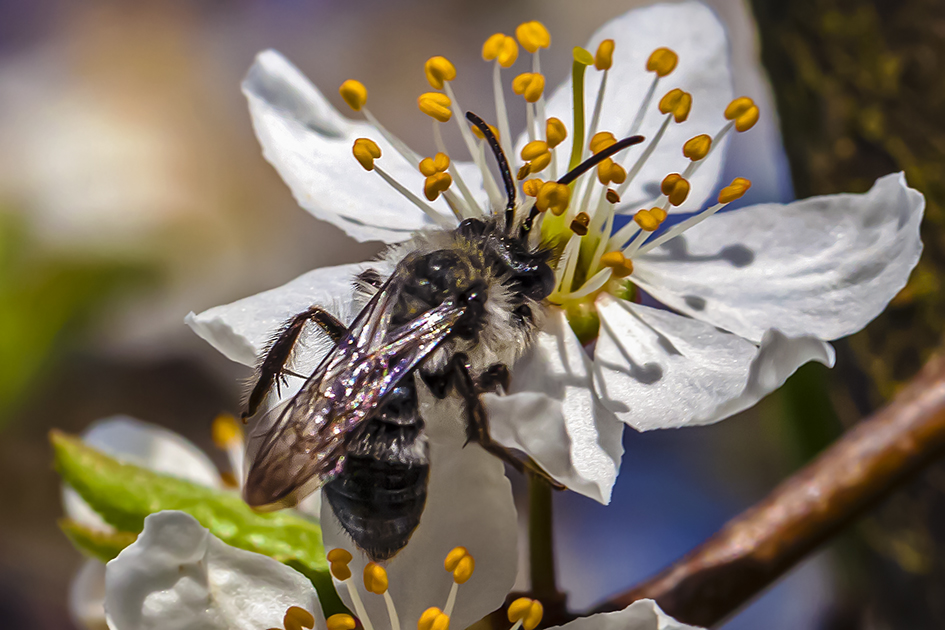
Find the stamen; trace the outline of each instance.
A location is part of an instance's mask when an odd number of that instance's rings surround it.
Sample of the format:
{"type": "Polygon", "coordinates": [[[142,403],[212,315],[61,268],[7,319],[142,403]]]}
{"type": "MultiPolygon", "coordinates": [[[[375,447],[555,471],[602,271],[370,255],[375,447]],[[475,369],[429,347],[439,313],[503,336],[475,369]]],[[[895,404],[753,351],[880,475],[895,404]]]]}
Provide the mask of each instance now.
{"type": "Polygon", "coordinates": [[[535,103],[543,93],[545,84],[545,79],[543,75],[534,73],[523,73],[513,78],[512,87],[514,93],[522,96],[529,103],[535,103]]]}
{"type": "Polygon", "coordinates": [[[541,22],[535,21],[530,21],[521,24],[517,27],[515,32],[518,43],[530,53],[535,54],[542,48],[549,48],[551,40],[550,35],[547,29],[541,22]]]}
{"type": "Polygon", "coordinates": [[[539,190],[536,201],[535,206],[540,212],[550,210],[554,216],[560,216],[564,214],[567,209],[570,198],[570,190],[567,185],[559,182],[550,181],[544,183],[539,190]]]}
{"type": "Polygon", "coordinates": [[[430,607],[422,613],[418,621],[418,630],[449,630],[449,616],[435,607],[430,607]]]}
{"type": "MultiPolygon", "coordinates": [[[[605,91],[609,74],[608,70],[612,65],[612,59],[614,48],[614,41],[610,39],[601,42],[595,55],[594,60],[594,65],[596,69],[603,72],[594,107],[589,127],[587,133],[592,136],[596,134],[600,118],[605,91]]],[[[598,152],[593,147],[593,140],[591,152],[598,152]]],[[[586,195],[590,193],[590,184],[588,184],[588,189],[586,195]]]]}
{"type": "Polygon", "coordinates": [[[392,630],[400,630],[400,622],[393,601],[388,591],[389,582],[386,570],[381,566],[374,562],[369,562],[365,567],[363,573],[363,580],[365,588],[368,592],[384,596],[385,602],[390,619],[392,630]]]}
{"type": "Polygon", "coordinates": [[[391,186],[415,205],[436,223],[441,226],[448,228],[452,227],[450,221],[441,215],[411,192],[373,162],[382,155],[379,148],[371,139],[359,138],[354,142],[353,154],[365,170],[374,171],[391,186]]]}
{"type": "Polygon", "coordinates": [[[569,171],[574,169],[581,161],[585,134],[584,117],[584,76],[586,68],[593,63],[593,58],[588,51],[580,47],[573,48],[572,81],[574,123],[574,137],[569,164],[569,171]]]}
{"type": "MultiPolygon", "coordinates": [[[[481,210],[460,176],[457,168],[448,158],[438,123],[434,121],[433,126],[434,143],[438,150],[437,158],[442,155],[452,180],[456,182],[462,196],[462,200],[449,190],[449,184],[446,184],[446,188],[441,190],[456,218],[460,221],[477,213],[481,214],[481,210]]],[[[420,171],[427,176],[424,186],[425,196],[432,201],[427,191],[427,187],[432,185],[429,180],[432,175],[426,175],[423,168],[424,159],[420,161],[420,171]]],[[[433,173],[442,172],[433,170],[433,173]]]]}
{"type": "Polygon", "coordinates": [[[541,179],[533,178],[523,182],[522,186],[524,194],[531,197],[537,197],[544,183],[541,179]]]}
{"type": "Polygon", "coordinates": [[[360,111],[362,107],[366,104],[367,96],[367,91],[364,85],[356,80],[350,79],[343,82],[339,88],[339,92],[341,96],[349,106],[355,111],[360,111]]]}
{"type": "Polygon", "coordinates": [[[643,255],[664,243],[672,239],[716,213],[730,203],[743,196],[751,186],[751,182],[744,178],[735,178],[730,185],[722,189],[718,198],[718,204],[672,227],[659,237],[638,250],[639,255],[643,255]]]}
{"type": "Polygon", "coordinates": [[[226,454],[232,475],[233,486],[240,487],[243,479],[244,445],[244,437],[241,423],[233,416],[229,414],[220,414],[214,419],[211,430],[213,440],[216,446],[226,454]]]}
{"type": "Polygon", "coordinates": [[[482,53],[483,59],[487,61],[495,61],[493,76],[493,88],[497,119],[500,132],[501,146],[506,153],[510,152],[509,144],[511,136],[509,123],[501,77],[501,69],[510,67],[516,61],[518,54],[518,46],[514,39],[501,33],[496,33],[484,42],[482,53]]]}
{"type": "Polygon", "coordinates": [[[590,217],[587,213],[582,211],[576,215],[569,225],[571,231],[580,236],[585,236],[587,235],[590,222],[590,217]]]}
{"type": "Polygon", "coordinates": [[[647,71],[655,72],[654,78],[632,122],[628,133],[631,135],[636,133],[641,125],[647,109],[648,109],[661,78],[665,77],[673,71],[678,61],[678,57],[675,52],[667,48],[658,48],[649,56],[646,66],[647,71]]]}
{"type": "Polygon", "coordinates": [[[361,82],[354,80],[347,80],[339,87],[339,93],[348,105],[355,111],[360,111],[364,116],[398,152],[411,164],[416,164],[420,157],[383,126],[366,107],[367,91],[365,87],[361,82]]]}
{"type": "Polygon", "coordinates": [[[313,614],[302,608],[297,606],[292,606],[286,611],[283,623],[285,630],[293,630],[312,629],[315,627],[315,620],[313,614]]]}
{"type": "Polygon", "coordinates": [[[558,285],[557,291],[558,295],[570,292],[570,288],[573,281],[574,275],[579,257],[581,237],[576,234],[573,234],[566,246],[559,265],[559,270],[562,266],[564,270],[558,285]]]}
{"type": "Polygon", "coordinates": [[[459,585],[468,581],[472,576],[475,569],[475,561],[466,548],[460,546],[452,549],[445,558],[444,565],[445,570],[452,573],[454,581],[452,586],[445,606],[442,613],[450,617],[454,608],[459,585]]]}
{"type": "Polygon", "coordinates": [[[536,600],[522,597],[512,602],[509,607],[507,615],[510,622],[514,623],[512,630],[518,630],[519,627],[524,627],[524,630],[534,630],[541,621],[543,614],[543,608],[541,603],[536,600]]]}
{"type": "Polygon", "coordinates": [[[661,183],[661,193],[667,197],[668,203],[674,206],[680,206],[686,199],[690,191],[690,186],[689,182],[677,173],[673,173],[666,176],[661,183]]]}
{"type": "Polygon", "coordinates": [[[357,624],[354,618],[350,615],[343,613],[339,613],[331,616],[326,619],[327,630],[354,630],[357,624]]]}
{"type": "Polygon", "coordinates": [[[563,295],[558,299],[562,302],[581,299],[590,295],[602,288],[615,274],[613,269],[605,268],[597,272],[576,291],[563,295]]]}
{"type": "Polygon", "coordinates": [[[444,123],[449,121],[452,116],[451,103],[451,99],[444,94],[437,92],[429,92],[421,95],[418,99],[419,110],[438,121],[444,123]]]}
{"type": "Polygon", "coordinates": [[[668,128],[670,121],[674,118],[670,115],[667,115],[659,130],[630,169],[624,182],[617,189],[618,195],[623,195],[634,179],[642,169],[648,159],[653,153],[668,128]]]}
{"type": "Polygon", "coordinates": [[[567,136],[567,130],[563,122],[556,118],[547,118],[546,125],[545,139],[552,151],[551,178],[556,179],[558,175],[557,170],[557,155],[556,148],[567,136]]]}
{"type": "Polygon", "coordinates": [[[713,144],[712,139],[708,134],[701,134],[692,138],[685,143],[683,147],[683,155],[687,158],[694,162],[702,160],[707,156],[713,144]]]}
{"type": "Polygon", "coordinates": [[[633,264],[631,260],[627,258],[620,251],[612,251],[606,253],[601,257],[600,264],[605,267],[611,268],[615,276],[619,278],[623,278],[632,274],[633,270],[633,264]]]}
{"type": "Polygon", "coordinates": [[[614,40],[610,39],[607,39],[602,41],[599,45],[595,55],[594,62],[595,68],[600,71],[604,71],[608,70],[612,67],[615,44],[614,40]]]}
{"type": "Polygon", "coordinates": [[[357,616],[365,630],[373,630],[373,626],[368,616],[365,608],[356,587],[350,579],[352,574],[348,565],[352,559],[352,555],[346,550],[337,548],[330,551],[327,555],[330,565],[330,571],[333,577],[346,585],[347,589],[357,616]]]}
{"type": "Polygon", "coordinates": [[[455,67],[449,60],[442,56],[434,56],[427,60],[424,66],[424,71],[427,79],[431,86],[436,89],[444,89],[445,83],[456,79],[456,71],[455,67]]]}
{"type": "Polygon", "coordinates": [[[751,128],[758,120],[761,113],[750,97],[740,97],[733,100],[727,107],[724,113],[725,119],[735,121],[735,127],[738,132],[744,132],[751,128]]]}

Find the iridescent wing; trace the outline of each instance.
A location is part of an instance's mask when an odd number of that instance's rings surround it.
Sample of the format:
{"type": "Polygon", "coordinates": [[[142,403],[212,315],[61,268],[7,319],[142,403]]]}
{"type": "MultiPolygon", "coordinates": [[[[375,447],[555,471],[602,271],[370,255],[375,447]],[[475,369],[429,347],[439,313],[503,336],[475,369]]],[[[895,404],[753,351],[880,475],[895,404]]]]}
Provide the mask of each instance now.
{"type": "Polygon", "coordinates": [[[244,499],[254,507],[292,505],[337,474],[343,464],[346,441],[353,431],[370,416],[390,390],[407,375],[446,338],[465,310],[449,300],[405,325],[390,331],[391,308],[400,289],[399,274],[395,273],[356,317],[349,331],[326,356],[295,396],[278,413],[278,418],[261,438],[243,489],[244,499]]]}

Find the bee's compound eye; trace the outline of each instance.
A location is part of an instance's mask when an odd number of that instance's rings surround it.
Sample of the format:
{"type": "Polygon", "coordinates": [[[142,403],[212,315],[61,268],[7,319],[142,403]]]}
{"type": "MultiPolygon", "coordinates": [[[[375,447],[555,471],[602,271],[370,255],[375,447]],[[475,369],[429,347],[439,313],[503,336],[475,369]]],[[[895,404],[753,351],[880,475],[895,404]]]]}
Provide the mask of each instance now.
{"type": "Polygon", "coordinates": [[[474,218],[470,218],[463,221],[457,228],[457,233],[468,238],[473,238],[480,237],[485,233],[486,225],[484,221],[474,218]]]}

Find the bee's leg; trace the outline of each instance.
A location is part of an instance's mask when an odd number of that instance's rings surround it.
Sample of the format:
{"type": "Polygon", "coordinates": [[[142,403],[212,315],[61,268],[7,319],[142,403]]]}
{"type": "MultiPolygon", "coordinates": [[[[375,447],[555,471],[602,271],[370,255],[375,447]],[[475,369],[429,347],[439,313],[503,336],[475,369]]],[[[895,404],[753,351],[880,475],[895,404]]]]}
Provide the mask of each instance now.
{"type": "Polygon", "coordinates": [[[317,325],[336,343],[348,332],[346,326],[323,308],[314,305],[305,311],[294,316],[286,322],[270,344],[262,361],[258,367],[255,383],[247,399],[246,408],[241,415],[244,420],[254,415],[258,410],[270,390],[274,385],[278,388],[285,375],[301,376],[289,370],[286,366],[292,351],[300,336],[305,325],[310,321],[317,325]]]}
{"type": "Polygon", "coordinates": [[[500,386],[503,393],[508,391],[511,383],[511,375],[508,366],[501,363],[497,363],[490,366],[484,373],[480,375],[478,382],[478,388],[480,392],[487,391],[491,392],[497,391],[500,386]]]}
{"type": "Polygon", "coordinates": [[[493,440],[489,432],[488,416],[479,396],[480,392],[476,386],[469,369],[468,358],[465,354],[458,353],[452,357],[446,369],[446,379],[452,374],[452,383],[465,401],[467,416],[466,420],[467,443],[476,442],[485,450],[513,467],[519,472],[524,474],[527,470],[542,478],[555,489],[564,490],[565,486],[556,481],[530,458],[520,459],[509,449],[493,440]]]}

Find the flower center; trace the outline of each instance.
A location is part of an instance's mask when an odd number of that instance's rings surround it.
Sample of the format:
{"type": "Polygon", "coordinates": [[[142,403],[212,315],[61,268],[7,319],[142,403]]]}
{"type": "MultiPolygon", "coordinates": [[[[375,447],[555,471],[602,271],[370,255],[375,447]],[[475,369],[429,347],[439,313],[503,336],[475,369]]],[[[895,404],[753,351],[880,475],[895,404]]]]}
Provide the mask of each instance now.
{"type": "MultiPolygon", "coordinates": [[[[748,96],[734,99],[723,112],[726,121],[714,135],[702,134],[693,137],[682,146],[683,169],[663,177],[659,195],[642,209],[621,205],[621,196],[638,177],[672,125],[686,122],[693,105],[692,95],[678,88],[670,89],[654,104],[664,119],[653,136],[645,139],[636,135],[658,95],[660,82],[677,68],[678,55],[667,47],[656,48],[647,59],[645,70],[654,76],[622,140],[599,125],[615,48],[614,40],[603,40],[594,55],[579,46],[573,49],[572,77],[573,113],[571,122],[572,146],[568,157],[559,148],[570,132],[563,120],[545,115],[545,78],[541,72],[540,51],[550,46],[551,36],[541,23],[533,21],[519,25],[513,37],[498,32],[487,39],[482,48],[482,59],[493,64],[494,125],[488,125],[516,175],[515,191],[524,193],[523,201],[514,209],[513,219],[535,244],[556,249],[555,288],[548,300],[565,310],[573,328],[584,341],[597,336],[592,304],[603,291],[625,298],[633,296],[633,285],[626,279],[633,274],[633,260],[684,232],[742,196],[751,185],[747,179],[737,178],[718,196],[718,203],[673,226],[661,230],[671,208],[682,205],[690,195],[692,177],[731,131],[744,132],[757,122],[760,110],[748,96]],[[503,74],[519,57],[519,45],[531,55],[531,71],[518,74],[510,80],[513,94],[521,97],[526,115],[526,143],[518,154],[513,154],[503,74]],[[589,118],[585,115],[585,74],[590,67],[602,74],[589,118]],[[632,212],[632,220],[615,231],[616,217],[632,212]]],[[[485,129],[469,126],[450,83],[458,77],[454,64],[438,55],[427,60],[423,70],[432,90],[418,97],[419,110],[431,117],[437,155],[423,158],[387,131],[366,108],[367,90],[358,81],[348,80],[340,88],[341,95],[352,108],[363,113],[395,150],[425,176],[423,194],[430,203],[442,196],[457,221],[486,214],[448,156],[441,127],[453,120],[474,163],[478,168],[492,208],[502,208],[506,201],[487,164],[485,129]]],[[[375,142],[361,137],[352,150],[364,169],[373,170],[442,227],[455,224],[376,165],[382,153],[375,142]]]]}

